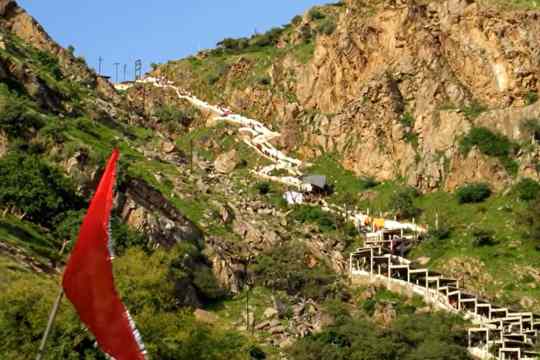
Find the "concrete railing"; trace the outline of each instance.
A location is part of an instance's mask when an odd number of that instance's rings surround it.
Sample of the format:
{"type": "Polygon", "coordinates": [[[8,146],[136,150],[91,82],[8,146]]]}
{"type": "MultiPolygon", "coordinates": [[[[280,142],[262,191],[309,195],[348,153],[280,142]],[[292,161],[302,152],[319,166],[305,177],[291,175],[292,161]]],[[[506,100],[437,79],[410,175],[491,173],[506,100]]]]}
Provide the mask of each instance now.
{"type": "Polygon", "coordinates": [[[511,313],[505,308],[497,307],[483,301],[459,288],[457,280],[445,278],[441,275],[430,275],[429,269],[413,268],[411,262],[404,258],[386,253],[382,247],[367,247],[362,248],[351,254],[349,262],[350,274],[354,282],[363,282],[371,284],[379,284],[393,291],[410,296],[415,295],[421,296],[425,302],[435,308],[459,315],[477,326],[468,330],[469,351],[473,356],[483,359],[497,359],[496,355],[487,350],[494,346],[498,349],[498,358],[502,360],[507,359],[525,360],[529,358],[528,353],[534,353],[530,348],[538,339],[540,324],[536,324],[535,315],[529,312],[511,313]],[[445,285],[441,287],[441,282],[448,284],[455,284],[456,286],[445,285]],[[474,339],[481,335],[480,342],[474,339]]]}

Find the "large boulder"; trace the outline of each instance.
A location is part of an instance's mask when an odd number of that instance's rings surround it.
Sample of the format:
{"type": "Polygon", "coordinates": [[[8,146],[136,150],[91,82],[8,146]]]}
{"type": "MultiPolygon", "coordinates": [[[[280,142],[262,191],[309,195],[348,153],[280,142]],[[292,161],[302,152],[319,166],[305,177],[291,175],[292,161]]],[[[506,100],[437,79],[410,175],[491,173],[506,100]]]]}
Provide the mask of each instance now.
{"type": "Polygon", "coordinates": [[[119,207],[122,219],[133,228],[146,234],[154,244],[158,244],[162,246],[169,247],[181,242],[188,241],[202,246],[203,234],[201,230],[192,222],[187,218],[171,203],[159,192],[140,179],[129,179],[126,188],[124,195],[119,200],[119,207]]]}
{"type": "Polygon", "coordinates": [[[228,174],[232,172],[236,168],[240,161],[240,157],[236,150],[232,150],[222,154],[215,160],[214,166],[216,171],[223,174],[228,174]]]}
{"type": "Polygon", "coordinates": [[[197,320],[204,323],[213,324],[217,323],[219,321],[219,317],[216,315],[202,309],[197,309],[194,311],[194,315],[197,320]]]}
{"type": "Polygon", "coordinates": [[[266,229],[263,231],[258,223],[254,223],[240,218],[234,220],[232,228],[233,232],[239,236],[254,249],[263,250],[278,245],[281,241],[281,236],[275,231],[266,229]]]}
{"type": "Polygon", "coordinates": [[[241,255],[244,252],[240,245],[223,238],[210,237],[206,239],[206,254],[212,264],[212,270],[214,275],[221,287],[229,290],[232,294],[236,294],[240,293],[244,286],[247,278],[246,272],[247,268],[245,260],[241,255]]]}

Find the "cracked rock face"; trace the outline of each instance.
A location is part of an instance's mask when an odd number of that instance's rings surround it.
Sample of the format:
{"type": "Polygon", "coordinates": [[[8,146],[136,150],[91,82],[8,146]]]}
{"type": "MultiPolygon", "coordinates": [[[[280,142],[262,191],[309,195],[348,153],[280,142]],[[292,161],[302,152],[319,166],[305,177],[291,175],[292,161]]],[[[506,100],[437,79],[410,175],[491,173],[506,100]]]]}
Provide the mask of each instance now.
{"type": "MultiPolygon", "coordinates": [[[[255,65],[241,57],[227,74],[223,83],[216,84],[226,103],[236,111],[278,125],[283,135],[276,143],[309,159],[330,152],[339,154],[343,165],[357,174],[375,177],[379,180],[406,179],[409,184],[425,191],[441,188],[451,190],[471,180],[475,176],[461,169],[465,166],[477,166],[496,189],[506,186],[510,177],[489,159],[474,153],[465,159],[459,151],[459,139],[474,126],[485,126],[516,140],[523,140],[520,124],[526,118],[540,118],[540,102],[526,107],[527,93],[540,93],[540,13],[536,11],[507,11],[489,8],[470,0],[450,0],[431,2],[393,0],[367,1],[349,0],[336,20],[337,28],[333,35],[317,37],[313,56],[305,65],[289,54],[276,59],[268,70],[273,88],[250,85],[241,89],[233,86],[238,74],[248,73],[255,65]],[[480,104],[488,110],[477,117],[465,116],[462,110],[473,104],[480,104]],[[401,120],[406,112],[414,120],[412,124],[403,124],[401,120]]],[[[519,158],[519,176],[538,178],[533,166],[539,157],[527,154],[519,158]]],[[[183,72],[176,81],[183,86],[197,88],[188,74],[183,72]]]]}
{"type": "Polygon", "coordinates": [[[177,243],[188,241],[202,245],[203,237],[202,231],[194,224],[182,214],[157,191],[153,189],[140,180],[132,179],[127,186],[124,199],[120,202],[119,206],[122,219],[128,224],[135,229],[144,232],[153,243],[166,247],[170,247],[177,243]]]}

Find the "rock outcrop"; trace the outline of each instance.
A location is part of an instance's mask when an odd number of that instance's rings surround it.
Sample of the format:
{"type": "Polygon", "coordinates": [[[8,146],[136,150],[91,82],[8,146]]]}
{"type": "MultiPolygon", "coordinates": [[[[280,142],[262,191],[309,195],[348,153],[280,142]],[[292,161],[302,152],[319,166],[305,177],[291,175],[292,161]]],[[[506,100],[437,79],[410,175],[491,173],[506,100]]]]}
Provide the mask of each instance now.
{"type": "Polygon", "coordinates": [[[172,246],[177,243],[188,241],[203,246],[203,233],[197,226],[188,219],[173,205],[161,194],[141,180],[137,179],[130,179],[127,184],[125,192],[119,201],[118,207],[120,209],[121,218],[129,225],[133,228],[146,234],[153,243],[168,247],[172,246]]]}
{"type": "Polygon", "coordinates": [[[214,167],[216,171],[222,174],[228,174],[232,172],[238,165],[240,158],[237,151],[234,149],[230,151],[222,154],[215,159],[214,167]]]}
{"type": "MultiPolygon", "coordinates": [[[[306,63],[299,61],[291,51],[276,56],[267,71],[273,86],[267,87],[258,84],[236,85],[238,78],[244,77],[258,64],[239,54],[221,79],[211,87],[235,110],[279,125],[284,136],[278,142],[289,150],[295,149],[307,159],[329,152],[339,154],[343,165],[357,174],[371,176],[381,180],[405,178],[409,184],[427,191],[439,188],[451,190],[464,183],[475,180],[475,175],[462,170],[467,166],[475,166],[498,190],[512,183],[514,174],[508,174],[495,160],[473,152],[466,156],[460,153],[458,140],[474,126],[485,126],[516,141],[523,141],[525,134],[519,129],[525,120],[539,117],[540,103],[527,106],[530,96],[540,92],[540,15],[538,11],[504,10],[467,0],[422,1],[367,1],[349,0],[339,9],[329,8],[337,27],[333,33],[316,36],[313,57],[306,63]],[[477,109],[473,114],[466,109],[477,109]]],[[[535,169],[539,161],[538,146],[534,145],[516,159],[519,163],[518,176],[539,177],[535,169]]],[[[200,87],[196,75],[190,76],[189,70],[176,71],[173,64],[155,71],[196,92],[200,87]]],[[[293,26],[293,39],[282,39],[280,47],[303,42],[299,34],[311,26],[308,15],[301,24],[293,26]]]]}
{"type": "Polygon", "coordinates": [[[85,62],[80,60],[72,53],[68,50],[62,47],[50,37],[40,24],[13,0],[0,0],[0,27],[12,33],[27,43],[40,50],[45,51],[58,58],[63,70],[70,80],[82,82],[96,88],[100,94],[112,99],[118,100],[117,95],[112,86],[109,82],[101,78],[94,72],[88,68],[85,62]]]}

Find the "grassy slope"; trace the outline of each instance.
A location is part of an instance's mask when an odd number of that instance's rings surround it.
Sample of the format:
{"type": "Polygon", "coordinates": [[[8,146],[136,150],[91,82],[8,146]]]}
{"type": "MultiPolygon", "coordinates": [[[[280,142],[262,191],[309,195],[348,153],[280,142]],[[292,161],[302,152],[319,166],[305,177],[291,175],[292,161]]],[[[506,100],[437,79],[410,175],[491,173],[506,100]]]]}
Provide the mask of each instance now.
{"type": "MultiPolygon", "coordinates": [[[[525,211],[526,203],[520,200],[511,192],[505,195],[496,194],[483,203],[460,205],[453,194],[440,191],[420,196],[414,202],[423,211],[416,221],[434,228],[437,214],[441,225],[449,226],[452,230],[449,238],[435,242],[425,242],[413,250],[411,257],[428,256],[431,260],[429,266],[437,270],[448,270],[448,262],[457,259],[465,260],[469,257],[483,262],[486,272],[494,281],[482,284],[482,290],[492,297],[498,297],[500,302],[508,304],[517,304],[525,295],[535,299],[540,298],[540,288],[534,284],[534,279],[527,275],[526,267],[540,269],[540,252],[535,250],[532,242],[523,237],[524,229],[519,222],[520,215],[525,211]],[[495,232],[496,245],[479,247],[473,246],[473,229],[491,230],[495,232]]],[[[363,189],[366,180],[357,178],[351,172],[344,170],[332,157],[328,156],[316,160],[311,171],[326,175],[335,186],[337,193],[329,199],[338,203],[344,199],[338,193],[350,193],[359,209],[370,210],[372,214],[382,213],[392,217],[392,207],[391,200],[393,193],[405,187],[398,182],[385,182],[369,189],[363,189]]],[[[473,285],[465,283],[465,287],[473,285]]]]}

